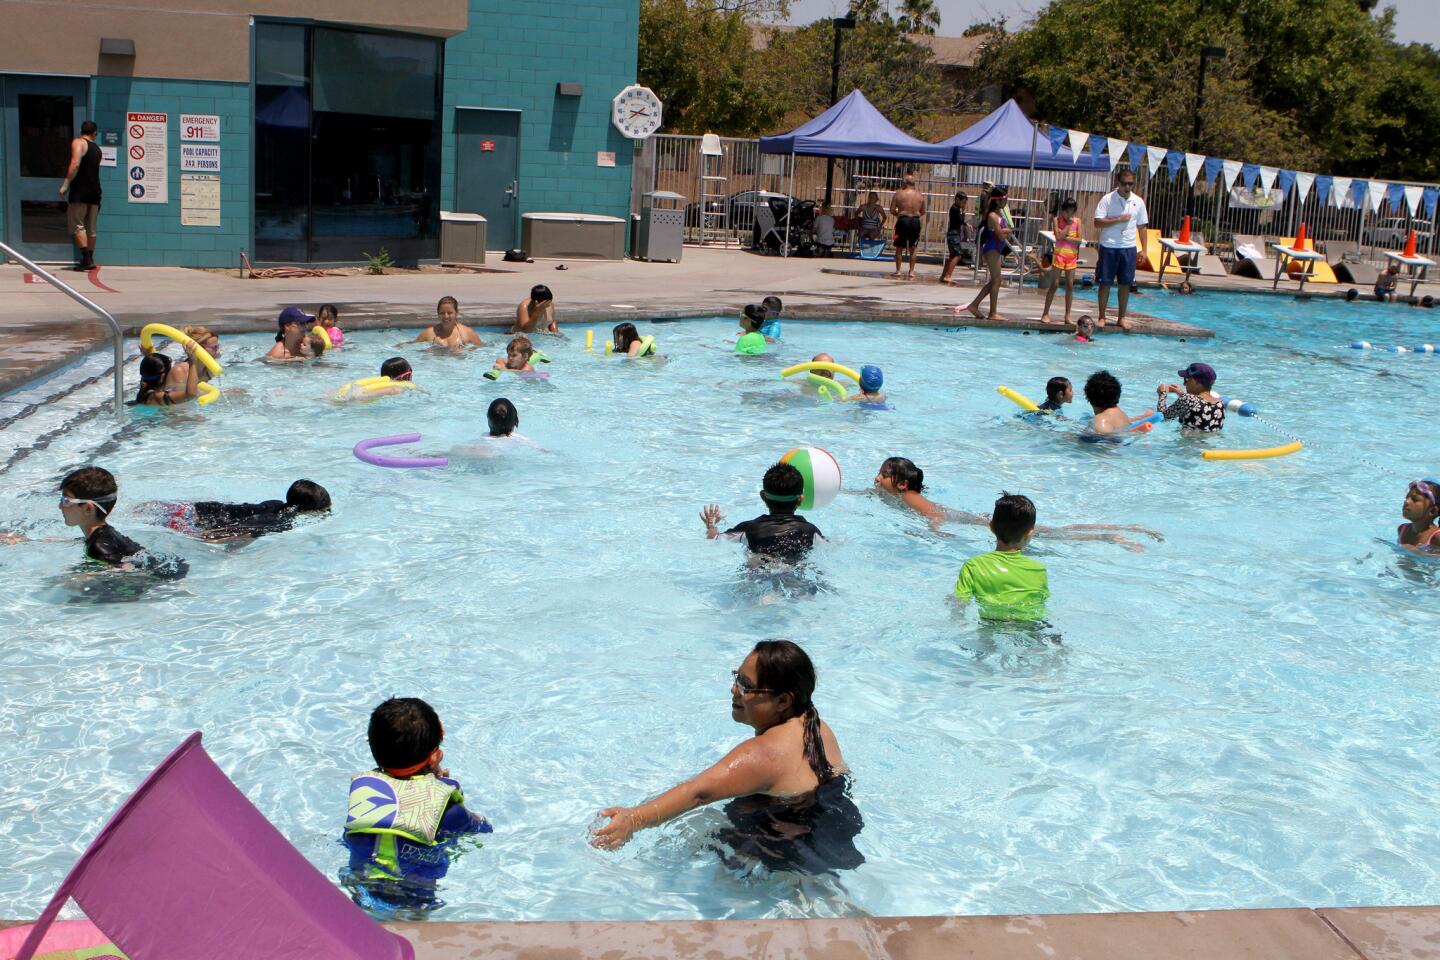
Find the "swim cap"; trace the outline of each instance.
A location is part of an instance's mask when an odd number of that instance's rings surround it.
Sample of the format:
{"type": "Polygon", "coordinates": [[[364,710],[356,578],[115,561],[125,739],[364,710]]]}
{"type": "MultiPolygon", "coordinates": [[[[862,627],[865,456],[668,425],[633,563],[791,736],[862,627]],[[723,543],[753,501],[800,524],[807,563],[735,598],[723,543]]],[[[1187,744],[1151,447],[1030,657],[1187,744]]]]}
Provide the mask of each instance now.
{"type": "Polygon", "coordinates": [[[860,385],[863,391],[877,391],[883,384],[883,374],[880,368],[874,365],[866,365],[861,368],[860,385]]]}

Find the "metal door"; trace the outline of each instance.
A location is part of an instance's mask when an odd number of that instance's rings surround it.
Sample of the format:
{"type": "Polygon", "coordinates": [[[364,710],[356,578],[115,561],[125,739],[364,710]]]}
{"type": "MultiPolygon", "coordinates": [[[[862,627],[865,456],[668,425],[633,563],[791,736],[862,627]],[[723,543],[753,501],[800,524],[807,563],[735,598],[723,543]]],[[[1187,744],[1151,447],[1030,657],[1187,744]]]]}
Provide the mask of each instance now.
{"type": "Polygon", "coordinates": [[[5,76],[0,79],[3,114],[4,164],[4,201],[3,221],[5,241],[37,261],[73,261],[75,250],[66,228],[66,201],[58,194],[69,165],[71,143],[87,115],[88,81],[83,78],[23,76],[5,76]]]}
{"type": "Polygon", "coordinates": [[[456,119],[456,212],[479,213],[487,219],[486,246],[492,249],[507,249],[518,243],[519,180],[518,152],[520,111],[506,110],[459,108],[456,119]]]}

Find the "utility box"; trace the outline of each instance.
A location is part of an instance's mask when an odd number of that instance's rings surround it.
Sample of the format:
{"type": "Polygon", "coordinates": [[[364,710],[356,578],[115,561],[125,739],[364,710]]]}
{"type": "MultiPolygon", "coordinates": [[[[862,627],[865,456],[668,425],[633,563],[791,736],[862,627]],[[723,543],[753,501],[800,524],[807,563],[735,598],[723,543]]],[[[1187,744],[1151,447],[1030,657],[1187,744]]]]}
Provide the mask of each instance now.
{"type": "Polygon", "coordinates": [[[627,222],[622,218],[604,215],[562,212],[533,212],[522,214],[522,247],[535,259],[573,259],[624,260],[627,222]]]}
{"type": "Polygon", "coordinates": [[[476,265],[485,263],[487,219],[478,213],[464,213],[441,211],[440,259],[442,264],[476,265]]]}
{"type": "Polygon", "coordinates": [[[632,248],[632,256],[652,261],[679,262],[683,251],[685,204],[687,198],[675,192],[657,191],[642,195],[637,242],[632,248]]]}

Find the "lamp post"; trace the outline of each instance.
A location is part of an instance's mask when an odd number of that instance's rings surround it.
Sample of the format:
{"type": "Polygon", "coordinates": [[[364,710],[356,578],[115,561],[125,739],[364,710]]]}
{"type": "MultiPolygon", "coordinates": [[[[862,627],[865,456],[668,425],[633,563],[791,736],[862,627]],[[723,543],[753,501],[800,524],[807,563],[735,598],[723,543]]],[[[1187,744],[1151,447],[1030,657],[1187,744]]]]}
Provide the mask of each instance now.
{"type": "MultiPolygon", "coordinates": [[[[830,106],[833,107],[838,101],[842,30],[856,28],[856,20],[852,14],[844,17],[832,18],[833,29],[832,70],[830,98],[830,106]]],[[[828,206],[831,202],[835,159],[831,156],[827,161],[824,203],[828,206]]]]}
{"type": "MultiPolygon", "coordinates": [[[[1197,80],[1190,152],[1196,154],[1200,153],[1200,140],[1202,125],[1202,114],[1204,98],[1204,89],[1207,61],[1212,58],[1219,60],[1227,57],[1227,48],[1213,45],[1206,45],[1201,48],[1197,80]]],[[[1190,186],[1190,191],[1187,206],[1187,215],[1194,215],[1194,188],[1192,179],[1190,186]]]]}

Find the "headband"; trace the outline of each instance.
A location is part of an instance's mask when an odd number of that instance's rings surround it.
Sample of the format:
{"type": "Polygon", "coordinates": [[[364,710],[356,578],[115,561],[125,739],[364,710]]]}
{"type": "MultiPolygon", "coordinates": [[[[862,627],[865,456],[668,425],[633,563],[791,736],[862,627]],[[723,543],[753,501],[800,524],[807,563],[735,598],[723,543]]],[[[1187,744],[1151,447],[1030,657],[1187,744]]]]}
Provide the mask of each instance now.
{"type": "Polygon", "coordinates": [[[778,503],[795,502],[803,499],[803,494],[787,495],[776,494],[762,488],[761,495],[767,500],[778,503]]]}

